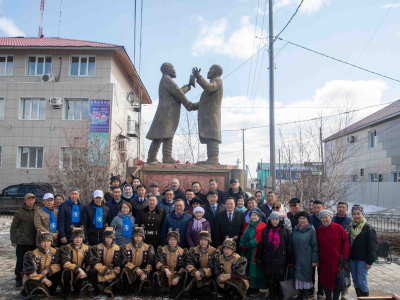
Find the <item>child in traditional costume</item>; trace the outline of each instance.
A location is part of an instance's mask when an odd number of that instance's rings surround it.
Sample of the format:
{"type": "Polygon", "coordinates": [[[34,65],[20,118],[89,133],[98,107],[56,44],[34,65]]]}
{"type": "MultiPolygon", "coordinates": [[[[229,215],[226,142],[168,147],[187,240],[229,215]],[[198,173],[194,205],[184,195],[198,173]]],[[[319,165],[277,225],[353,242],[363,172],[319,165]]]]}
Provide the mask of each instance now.
{"type": "Polygon", "coordinates": [[[137,296],[145,283],[151,283],[151,279],[150,274],[153,269],[154,260],[155,260],[154,247],[143,242],[145,238],[144,224],[140,227],[135,224],[132,234],[132,242],[122,247],[127,258],[127,260],[121,273],[121,277],[124,294],[130,290],[134,291],[137,296]]]}
{"type": "Polygon", "coordinates": [[[23,266],[23,276],[22,280],[24,288],[20,295],[25,298],[30,298],[36,296],[41,296],[48,297],[55,296],[57,287],[60,281],[61,273],[60,258],[59,249],[51,247],[52,239],[52,233],[50,232],[38,230],[38,241],[39,245],[37,249],[28,252],[24,255],[23,266]]]}
{"type": "Polygon", "coordinates": [[[246,274],[247,259],[235,253],[236,247],[236,242],[237,237],[229,238],[227,235],[222,245],[222,253],[215,258],[213,273],[216,277],[217,285],[218,283],[220,293],[227,297],[232,297],[232,300],[245,299],[246,297],[246,292],[249,287],[248,277],[246,274]]]}

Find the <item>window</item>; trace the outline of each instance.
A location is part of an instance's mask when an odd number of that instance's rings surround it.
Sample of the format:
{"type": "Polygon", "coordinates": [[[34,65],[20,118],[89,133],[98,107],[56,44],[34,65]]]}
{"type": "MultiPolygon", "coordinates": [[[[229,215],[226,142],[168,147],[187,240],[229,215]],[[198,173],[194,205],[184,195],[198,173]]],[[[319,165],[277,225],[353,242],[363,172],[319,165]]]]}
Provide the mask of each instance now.
{"type": "Polygon", "coordinates": [[[87,159],[86,154],[83,148],[73,147],[75,148],[67,147],[61,147],[60,164],[60,168],[63,169],[77,169],[82,165],[84,165],[84,162],[88,160],[87,159]]]}
{"type": "Polygon", "coordinates": [[[67,147],[62,147],[61,150],[61,169],[67,169],[72,168],[72,157],[71,148],[67,147]]]}
{"type": "Polygon", "coordinates": [[[396,171],[398,172],[393,172],[392,174],[392,178],[393,182],[400,182],[400,171],[396,171]]]}
{"type": "Polygon", "coordinates": [[[89,101],[84,99],[65,99],[65,114],[64,116],[65,120],[88,120],[89,112],[89,101]]]}
{"type": "Polygon", "coordinates": [[[30,147],[20,146],[19,148],[18,146],[19,167],[22,168],[43,168],[43,147],[30,147]]]}
{"type": "Polygon", "coordinates": [[[127,141],[125,140],[119,140],[118,143],[118,150],[121,151],[126,151],[127,149],[127,141]]]}
{"type": "Polygon", "coordinates": [[[376,130],[373,130],[368,132],[368,148],[375,148],[376,144],[376,130]]]}
{"type": "Polygon", "coordinates": [[[28,59],[28,75],[32,75],[34,76],[36,75],[51,74],[52,70],[52,57],[50,56],[29,56],[28,59]]]}
{"type": "Polygon", "coordinates": [[[93,56],[72,56],[71,59],[71,76],[95,76],[95,57],[93,56]]]}
{"type": "Polygon", "coordinates": [[[379,174],[378,177],[378,181],[381,182],[383,181],[383,174],[379,174]]]}
{"type": "Polygon", "coordinates": [[[378,174],[376,173],[370,173],[369,176],[369,181],[372,182],[378,182],[378,174]]]}
{"type": "Polygon", "coordinates": [[[0,76],[12,76],[13,74],[13,56],[0,56],[0,76]]]}
{"type": "Polygon", "coordinates": [[[360,169],[360,176],[364,176],[364,169],[360,169]]]}
{"type": "Polygon", "coordinates": [[[35,99],[21,99],[21,103],[22,113],[21,117],[25,120],[45,120],[46,103],[45,99],[41,98],[37,98],[35,99]]]}
{"type": "Polygon", "coordinates": [[[5,102],[4,98],[0,98],[0,120],[3,120],[4,119],[5,107],[5,102]]]}
{"type": "Polygon", "coordinates": [[[351,182],[357,182],[358,177],[356,173],[355,175],[351,175],[351,182]]]}

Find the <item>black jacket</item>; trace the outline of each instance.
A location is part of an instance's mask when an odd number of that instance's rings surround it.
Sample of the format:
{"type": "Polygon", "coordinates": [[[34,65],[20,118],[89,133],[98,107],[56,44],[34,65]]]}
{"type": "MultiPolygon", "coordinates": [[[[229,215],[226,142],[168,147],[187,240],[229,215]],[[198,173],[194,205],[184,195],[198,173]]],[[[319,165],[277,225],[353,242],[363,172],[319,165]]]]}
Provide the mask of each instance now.
{"type": "Polygon", "coordinates": [[[268,238],[269,232],[273,228],[271,223],[269,220],[267,226],[263,229],[261,242],[259,243],[257,255],[257,260],[261,260],[263,265],[264,273],[271,274],[284,275],[286,271],[288,264],[293,264],[293,253],[292,240],[290,232],[286,229],[282,221],[277,225],[281,227],[279,231],[280,240],[279,247],[275,252],[274,249],[274,245],[268,242],[268,238]]]}
{"type": "Polygon", "coordinates": [[[73,226],[78,227],[82,224],[82,216],[83,210],[85,206],[80,200],[77,201],[80,213],[80,218],[79,222],[72,222],[72,208],[71,204],[67,201],[63,202],[59,207],[59,210],[57,220],[57,224],[59,232],[59,237],[60,239],[66,237],[67,239],[67,243],[68,243],[70,239],[71,230],[71,225],[75,225],[73,226]]]}
{"type": "Polygon", "coordinates": [[[366,264],[371,265],[376,261],[377,257],[377,247],[378,245],[376,232],[369,224],[365,224],[359,235],[355,238],[353,243],[350,249],[349,259],[364,261],[366,261],[366,264]]]}
{"type": "MultiPolygon", "coordinates": [[[[287,214],[287,218],[291,221],[292,227],[293,229],[297,224],[298,226],[299,221],[298,220],[298,214],[300,211],[299,212],[295,214],[297,215],[293,215],[292,212],[290,212],[287,214]]],[[[320,226],[316,227],[315,227],[313,222],[312,220],[312,216],[310,216],[310,218],[309,223],[310,223],[314,226],[315,230],[320,226]]],[[[314,216],[315,218],[319,220],[318,218],[314,216]]]]}
{"type": "Polygon", "coordinates": [[[212,242],[212,246],[216,245],[216,221],[218,214],[225,210],[225,206],[222,204],[217,203],[216,216],[214,216],[213,210],[208,202],[204,205],[202,205],[202,209],[203,208],[205,212],[204,217],[205,218],[209,221],[211,230],[212,242]]]}
{"type": "Polygon", "coordinates": [[[232,222],[229,222],[227,211],[220,212],[217,216],[215,232],[215,243],[217,247],[222,245],[223,241],[224,241],[226,236],[229,236],[229,238],[233,238],[235,236],[239,237],[235,244],[239,245],[239,239],[242,234],[243,229],[245,224],[244,214],[240,211],[234,210],[232,217],[232,222]]]}
{"type": "Polygon", "coordinates": [[[91,205],[95,205],[93,199],[89,204],[84,207],[82,214],[82,218],[81,223],[84,227],[85,241],[89,243],[89,245],[96,245],[100,244],[103,240],[104,224],[110,224],[112,220],[110,211],[108,207],[102,204],[103,210],[103,228],[96,228],[93,223],[96,213],[96,209],[91,205]]]}
{"type": "Polygon", "coordinates": [[[259,208],[265,215],[267,219],[268,220],[272,212],[272,209],[270,209],[267,203],[263,203],[265,204],[261,204],[259,207],[259,208]]]}
{"type": "Polygon", "coordinates": [[[109,201],[106,202],[105,206],[107,206],[110,210],[112,220],[117,215],[120,210],[120,206],[122,202],[127,202],[121,198],[119,203],[115,202],[114,198],[109,201]]]}
{"type": "Polygon", "coordinates": [[[145,237],[144,241],[145,243],[153,245],[154,248],[157,249],[161,242],[161,231],[166,215],[166,211],[163,209],[157,206],[151,213],[148,206],[139,211],[136,221],[140,227],[143,223],[145,226],[145,237]]]}
{"type": "Polygon", "coordinates": [[[139,198],[135,197],[130,199],[129,202],[132,206],[132,213],[136,220],[138,217],[139,210],[143,209],[148,206],[148,198],[146,197],[144,197],[144,201],[142,202],[139,201],[139,198]]]}
{"type": "Polygon", "coordinates": [[[206,195],[201,193],[201,192],[198,193],[194,195],[199,198],[201,200],[202,204],[203,205],[207,203],[207,197],[206,195]]]}
{"type": "Polygon", "coordinates": [[[223,191],[218,188],[217,189],[216,191],[218,192],[218,202],[222,204],[225,204],[227,196],[226,192],[223,191]]]}
{"type": "Polygon", "coordinates": [[[240,196],[244,198],[246,204],[248,197],[247,193],[243,190],[241,189],[243,188],[239,187],[239,191],[238,193],[234,193],[232,189],[233,188],[229,188],[228,190],[227,197],[231,197],[235,198],[236,201],[236,203],[239,197],[240,196]]]}

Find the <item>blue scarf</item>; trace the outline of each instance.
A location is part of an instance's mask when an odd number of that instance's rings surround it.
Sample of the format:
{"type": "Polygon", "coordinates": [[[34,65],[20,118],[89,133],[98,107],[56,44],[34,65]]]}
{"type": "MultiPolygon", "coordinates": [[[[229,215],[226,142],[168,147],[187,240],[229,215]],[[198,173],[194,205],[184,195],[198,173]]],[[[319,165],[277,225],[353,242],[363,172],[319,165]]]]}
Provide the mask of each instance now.
{"type": "Polygon", "coordinates": [[[57,220],[54,214],[54,210],[51,211],[47,210],[45,206],[43,206],[43,210],[50,215],[50,220],[49,225],[52,233],[55,233],[57,230],[57,220]]]}
{"type": "Polygon", "coordinates": [[[123,236],[125,236],[127,238],[131,238],[132,236],[132,230],[133,230],[132,226],[132,222],[130,218],[131,217],[124,216],[123,219],[123,236]]]}
{"type": "Polygon", "coordinates": [[[68,197],[68,202],[71,204],[72,208],[72,218],[71,222],[74,223],[79,223],[80,221],[80,212],[78,204],[73,204],[69,198],[68,197]]]}
{"type": "Polygon", "coordinates": [[[93,225],[95,225],[95,228],[103,228],[103,208],[102,206],[98,207],[99,206],[92,205],[92,207],[96,210],[95,217],[93,220],[93,225]]]}

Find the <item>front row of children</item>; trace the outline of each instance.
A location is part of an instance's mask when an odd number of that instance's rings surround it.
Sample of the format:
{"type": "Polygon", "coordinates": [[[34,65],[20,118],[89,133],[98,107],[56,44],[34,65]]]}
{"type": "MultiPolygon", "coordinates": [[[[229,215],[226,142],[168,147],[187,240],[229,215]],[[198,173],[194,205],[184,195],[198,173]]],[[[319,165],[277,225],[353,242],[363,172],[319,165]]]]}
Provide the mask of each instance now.
{"type": "Polygon", "coordinates": [[[235,253],[236,249],[236,238],[226,238],[222,245],[222,253],[211,246],[211,234],[207,231],[200,231],[199,236],[199,245],[188,250],[178,247],[180,239],[179,231],[168,230],[167,245],[158,247],[156,254],[152,246],[143,242],[145,237],[144,226],[140,227],[135,225],[132,236],[132,242],[122,247],[115,244],[115,228],[106,226],[104,232],[104,242],[96,246],[89,246],[83,243],[84,237],[84,228],[72,226],[71,243],[63,246],[59,249],[51,247],[52,237],[51,232],[38,232],[39,247],[35,250],[24,255],[23,278],[23,289],[21,296],[28,298],[41,295],[47,297],[56,295],[56,289],[61,283],[61,291],[64,299],[70,299],[72,295],[77,295],[81,292],[86,291],[93,297],[103,293],[113,297],[116,290],[121,294],[134,293],[138,296],[144,285],[153,286],[157,296],[163,290],[168,290],[175,299],[185,295],[194,294],[214,297],[219,294],[237,299],[244,299],[249,283],[246,273],[247,259],[235,253]]]}

